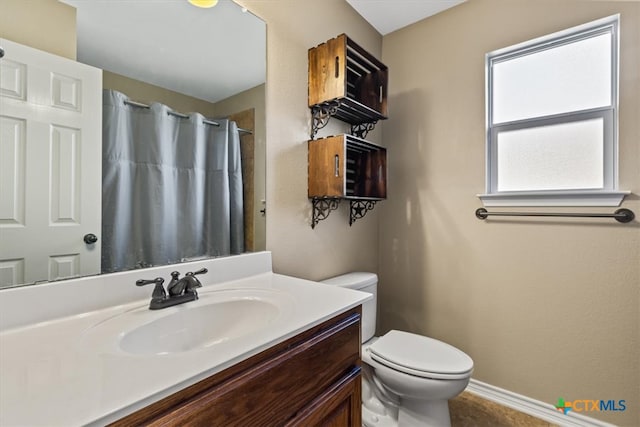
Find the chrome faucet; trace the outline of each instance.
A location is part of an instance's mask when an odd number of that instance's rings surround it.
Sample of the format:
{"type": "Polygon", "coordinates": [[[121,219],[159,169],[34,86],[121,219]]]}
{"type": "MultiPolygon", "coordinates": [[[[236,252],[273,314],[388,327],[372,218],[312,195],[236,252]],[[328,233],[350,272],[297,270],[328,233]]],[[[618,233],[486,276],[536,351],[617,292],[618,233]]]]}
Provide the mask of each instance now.
{"type": "Polygon", "coordinates": [[[150,280],[141,279],[136,281],[136,286],[144,286],[150,284],[155,284],[149,307],[152,311],[180,304],[198,299],[198,295],[196,289],[202,286],[196,275],[200,274],[204,274],[209,271],[205,268],[194,272],[188,272],[183,278],[179,278],[180,274],[177,270],[171,273],[172,278],[167,287],[167,292],[164,288],[164,279],[160,277],[150,280]]]}

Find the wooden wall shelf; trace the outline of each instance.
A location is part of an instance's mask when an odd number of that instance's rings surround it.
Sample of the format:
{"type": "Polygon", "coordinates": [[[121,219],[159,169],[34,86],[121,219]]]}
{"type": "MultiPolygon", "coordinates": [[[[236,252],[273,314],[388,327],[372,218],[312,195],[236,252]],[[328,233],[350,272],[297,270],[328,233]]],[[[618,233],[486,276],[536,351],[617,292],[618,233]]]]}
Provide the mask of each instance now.
{"type": "Polygon", "coordinates": [[[351,135],[343,134],[334,136],[308,141],[308,197],[312,199],[313,209],[312,229],[321,220],[326,218],[332,210],[337,209],[340,199],[346,199],[350,200],[351,213],[350,218],[350,225],[371,210],[377,201],[386,199],[387,193],[386,179],[387,173],[386,149],[378,145],[351,135]]]}
{"type": "MultiPolygon", "coordinates": [[[[318,130],[324,126],[332,116],[352,125],[367,123],[374,125],[379,120],[387,118],[387,102],[388,68],[381,62],[344,34],[337,37],[309,50],[309,89],[308,104],[313,116],[311,138],[314,138],[318,130]]],[[[357,135],[364,138],[366,134],[361,133],[357,135]]]]}
{"type": "Polygon", "coordinates": [[[378,201],[386,199],[386,178],[387,174],[386,149],[363,138],[373,129],[378,121],[387,118],[388,68],[346,35],[342,34],[309,50],[308,82],[309,86],[308,103],[312,115],[311,139],[308,143],[309,151],[308,196],[311,200],[313,209],[312,229],[338,207],[341,200],[346,199],[350,201],[350,225],[367,214],[378,201]],[[315,139],[319,130],[326,126],[332,116],[351,125],[351,135],[341,135],[315,139]]]}

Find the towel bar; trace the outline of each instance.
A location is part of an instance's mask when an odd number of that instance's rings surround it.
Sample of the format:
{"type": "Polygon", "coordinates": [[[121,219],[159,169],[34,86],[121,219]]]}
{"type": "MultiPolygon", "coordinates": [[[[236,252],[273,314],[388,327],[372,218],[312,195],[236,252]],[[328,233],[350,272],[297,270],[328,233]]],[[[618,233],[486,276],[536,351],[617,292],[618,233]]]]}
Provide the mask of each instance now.
{"type": "Polygon", "coordinates": [[[632,221],[636,218],[634,212],[625,208],[618,209],[613,213],[554,213],[536,212],[489,212],[483,208],[478,208],[475,212],[476,218],[483,220],[490,216],[527,216],[550,217],[573,217],[596,218],[613,218],[621,223],[627,223],[632,221]]]}

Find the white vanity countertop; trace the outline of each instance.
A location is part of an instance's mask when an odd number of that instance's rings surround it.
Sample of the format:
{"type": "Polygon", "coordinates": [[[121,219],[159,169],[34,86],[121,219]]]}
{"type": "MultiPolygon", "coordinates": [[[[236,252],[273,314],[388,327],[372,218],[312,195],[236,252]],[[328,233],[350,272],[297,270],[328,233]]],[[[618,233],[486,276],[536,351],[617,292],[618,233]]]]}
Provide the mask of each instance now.
{"type": "MultiPolygon", "coordinates": [[[[103,425],[112,422],[262,351],[369,299],[370,294],[319,284],[266,271],[245,277],[212,284],[203,283],[199,300],[152,312],[143,308],[148,306],[149,298],[128,303],[4,329],[0,335],[0,426],[39,426],[103,425]],[[106,325],[114,316],[133,311],[144,316],[163,316],[170,311],[188,310],[229,289],[255,289],[256,293],[282,295],[285,302],[282,315],[260,330],[219,344],[180,353],[156,355],[125,354],[118,345],[120,336],[99,325],[106,325]]],[[[155,275],[146,270],[119,274],[119,279],[155,275]]],[[[37,310],[39,305],[53,301],[33,301],[32,309],[37,310]]],[[[194,268],[208,263],[194,263],[194,268]]],[[[180,270],[188,270],[184,265],[179,265],[180,270]]]]}

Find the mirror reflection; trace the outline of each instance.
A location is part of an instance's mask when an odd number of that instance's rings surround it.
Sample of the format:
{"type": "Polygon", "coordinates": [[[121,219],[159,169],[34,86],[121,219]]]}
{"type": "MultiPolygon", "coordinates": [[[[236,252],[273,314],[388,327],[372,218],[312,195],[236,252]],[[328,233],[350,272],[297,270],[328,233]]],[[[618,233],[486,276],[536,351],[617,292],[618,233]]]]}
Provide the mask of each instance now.
{"type": "Polygon", "coordinates": [[[75,8],[77,63],[50,55],[44,59],[12,41],[12,33],[1,33],[6,55],[0,62],[2,77],[1,107],[1,157],[17,161],[3,161],[0,188],[0,287],[132,269],[265,249],[264,204],[264,90],[266,62],[266,24],[231,0],[222,0],[211,9],[196,8],[186,0],[154,1],[44,0],[65,8],[75,8]],[[42,81],[50,80],[49,93],[37,93],[43,86],[26,87],[24,98],[10,91],[22,67],[31,79],[43,70],[42,81]],[[52,105],[41,106],[41,99],[52,99],[52,105]],[[35,150],[28,149],[36,144],[50,148],[35,150]]]}

